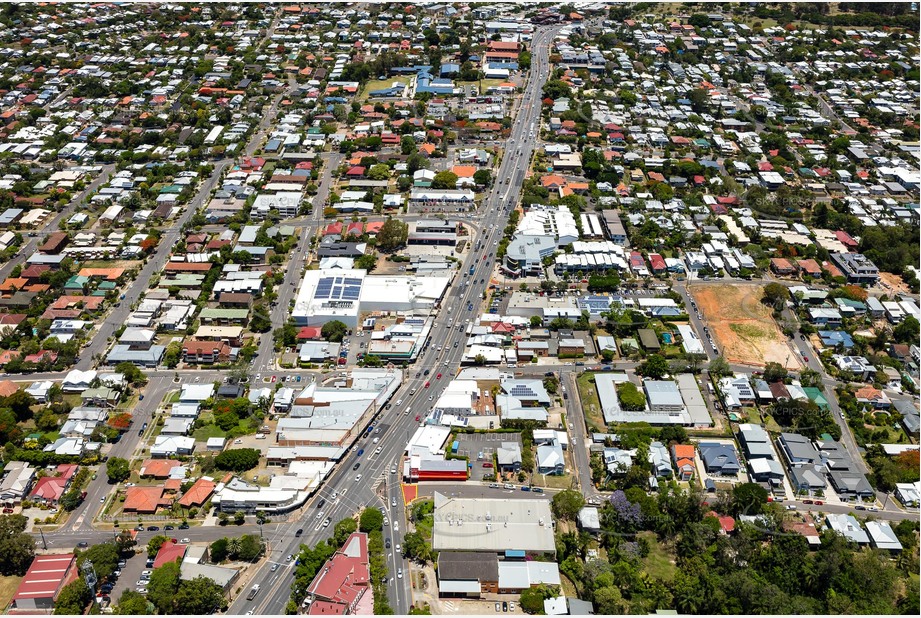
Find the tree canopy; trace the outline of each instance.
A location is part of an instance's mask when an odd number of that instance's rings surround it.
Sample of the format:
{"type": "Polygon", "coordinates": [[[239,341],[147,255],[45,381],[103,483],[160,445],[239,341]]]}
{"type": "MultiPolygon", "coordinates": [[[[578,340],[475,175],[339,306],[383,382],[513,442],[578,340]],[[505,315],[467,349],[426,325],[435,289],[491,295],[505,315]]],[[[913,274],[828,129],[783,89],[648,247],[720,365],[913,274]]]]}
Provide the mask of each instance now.
{"type": "Polygon", "coordinates": [[[239,449],[232,449],[224,451],[216,456],[214,462],[219,469],[237,472],[243,472],[254,468],[259,464],[260,453],[259,449],[245,448],[239,449]]]}
{"type": "Polygon", "coordinates": [[[338,320],[332,320],[324,324],[321,329],[321,334],[324,339],[331,342],[341,342],[348,332],[348,328],[346,324],[338,320]]]}
{"type": "Polygon", "coordinates": [[[24,532],[28,522],[24,515],[0,515],[0,574],[5,576],[16,575],[24,575],[30,566],[35,555],[35,539],[30,535],[24,532]]]}

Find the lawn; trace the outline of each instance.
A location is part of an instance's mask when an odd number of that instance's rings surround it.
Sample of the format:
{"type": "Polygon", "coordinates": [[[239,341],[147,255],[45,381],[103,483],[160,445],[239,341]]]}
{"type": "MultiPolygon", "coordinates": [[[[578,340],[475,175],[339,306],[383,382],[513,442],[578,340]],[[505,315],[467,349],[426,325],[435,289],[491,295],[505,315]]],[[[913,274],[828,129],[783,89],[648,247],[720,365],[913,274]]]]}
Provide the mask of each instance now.
{"type": "Polygon", "coordinates": [[[655,533],[647,531],[638,533],[637,537],[646,538],[649,543],[650,551],[648,555],[643,559],[644,568],[646,572],[650,577],[667,582],[672,581],[677,570],[672,557],[657,539],[655,533]]]}
{"type": "Polygon", "coordinates": [[[359,98],[360,101],[366,101],[371,91],[375,90],[388,88],[395,82],[405,85],[409,84],[411,80],[411,76],[395,76],[382,80],[374,80],[367,82],[359,98]]]}
{"type": "Polygon", "coordinates": [[[18,576],[0,576],[0,607],[7,608],[17,590],[20,583],[23,578],[18,576]]]}
{"type": "Polygon", "coordinates": [[[605,430],[606,425],[604,421],[600,404],[595,386],[590,380],[594,374],[587,372],[580,375],[577,379],[577,383],[582,409],[591,431],[605,430]]]}
{"type": "Polygon", "coordinates": [[[496,87],[510,80],[500,79],[481,79],[483,80],[471,81],[468,82],[458,81],[454,83],[459,87],[469,85],[476,86],[479,90],[481,94],[485,94],[489,88],[496,87]]]}
{"type": "Polygon", "coordinates": [[[208,439],[216,437],[225,438],[227,433],[214,424],[207,424],[198,429],[194,430],[192,436],[197,442],[206,442],[208,439]]]}
{"type": "Polygon", "coordinates": [[[422,500],[414,503],[412,507],[412,512],[415,519],[414,524],[416,531],[420,533],[427,541],[431,541],[433,533],[433,524],[434,500],[422,500]]]}

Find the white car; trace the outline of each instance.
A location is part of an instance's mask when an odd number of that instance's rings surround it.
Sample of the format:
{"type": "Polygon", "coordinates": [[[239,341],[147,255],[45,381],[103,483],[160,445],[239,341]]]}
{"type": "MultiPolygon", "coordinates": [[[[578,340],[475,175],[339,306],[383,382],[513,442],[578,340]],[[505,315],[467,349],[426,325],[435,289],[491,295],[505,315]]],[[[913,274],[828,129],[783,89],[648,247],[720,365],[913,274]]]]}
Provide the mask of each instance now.
{"type": "Polygon", "coordinates": [[[180,540],[180,544],[186,544],[190,543],[190,539],[188,538],[183,538],[180,540]]]}
{"type": "Polygon", "coordinates": [[[356,483],[361,481],[362,475],[363,474],[358,474],[357,476],[356,474],[355,481],[356,483]]]}
{"type": "Polygon", "coordinates": [[[398,570],[397,577],[401,580],[403,576],[403,572],[402,568],[399,568],[398,570]]]}
{"type": "Polygon", "coordinates": [[[400,551],[401,553],[401,546],[398,542],[395,546],[395,551],[399,553],[400,551]]]}

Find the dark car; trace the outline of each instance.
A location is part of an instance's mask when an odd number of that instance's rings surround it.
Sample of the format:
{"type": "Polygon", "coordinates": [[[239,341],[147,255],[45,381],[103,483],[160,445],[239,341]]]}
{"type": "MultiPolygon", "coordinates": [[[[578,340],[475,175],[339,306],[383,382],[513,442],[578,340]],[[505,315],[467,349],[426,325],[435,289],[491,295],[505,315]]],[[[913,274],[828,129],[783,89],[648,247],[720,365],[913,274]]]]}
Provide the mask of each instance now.
{"type": "Polygon", "coordinates": [[[430,371],[429,369],[425,369],[423,373],[425,376],[429,375],[430,371]]]}
{"type": "Polygon", "coordinates": [[[357,451],[357,456],[359,456],[359,457],[364,454],[364,449],[359,449],[358,453],[357,451]]]}
{"type": "Polygon", "coordinates": [[[325,499],[321,499],[316,506],[316,508],[324,508],[322,507],[326,504],[326,500],[325,499]]]}
{"type": "Polygon", "coordinates": [[[184,524],[179,525],[178,528],[180,530],[185,530],[190,528],[190,526],[189,525],[184,523],[184,524]]]}
{"type": "Polygon", "coordinates": [[[353,471],[356,470],[357,470],[360,468],[361,464],[360,462],[356,463],[355,463],[353,467],[353,471]]]}
{"type": "Polygon", "coordinates": [[[385,542],[385,548],[390,549],[391,547],[391,539],[389,538],[387,538],[385,542]]]}
{"type": "Polygon", "coordinates": [[[503,601],[502,604],[502,610],[503,612],[507,612],[508,610],[508,603],[505,601],[503,601]]]}
{"type": "Polygon", "coordinates": [[[149,531],[158,531],[161,529],[157,526],[150,526],[146,529],[149,531]]]}
{"type": "Polygon", "coordinates": [[[296,537],[300,537],[303,533],[303,529],[301,528],[300,528],[296,530],[295,535],[296,537]]]}
{"type": "Polygon", "coordinates": [[[88,542],[84,541],[82,541],[78,543],[77,546],[81,548],[85,548],[88,547],[88,542]]]}
{"type": "Polygon", "coordinates": [[[174,526],[170,525],[166,525],[165,527],[164,525],[164,530],[168,531],[173,530],[174,530],[174,526]]]}

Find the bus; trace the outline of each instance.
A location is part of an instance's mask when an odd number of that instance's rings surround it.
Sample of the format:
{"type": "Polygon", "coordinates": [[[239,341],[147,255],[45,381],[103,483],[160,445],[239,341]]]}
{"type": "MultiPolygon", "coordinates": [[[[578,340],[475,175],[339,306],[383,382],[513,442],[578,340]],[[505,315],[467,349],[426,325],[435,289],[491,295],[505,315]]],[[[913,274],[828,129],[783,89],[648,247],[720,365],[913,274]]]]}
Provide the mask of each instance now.
{"type": "Polygon", "coordinates": [[[260,589],[260,585],[256,584],[254,585],[253,585],[249,592],[247,596],[247,600],[253,600],[257,595],[260,589]]]}

